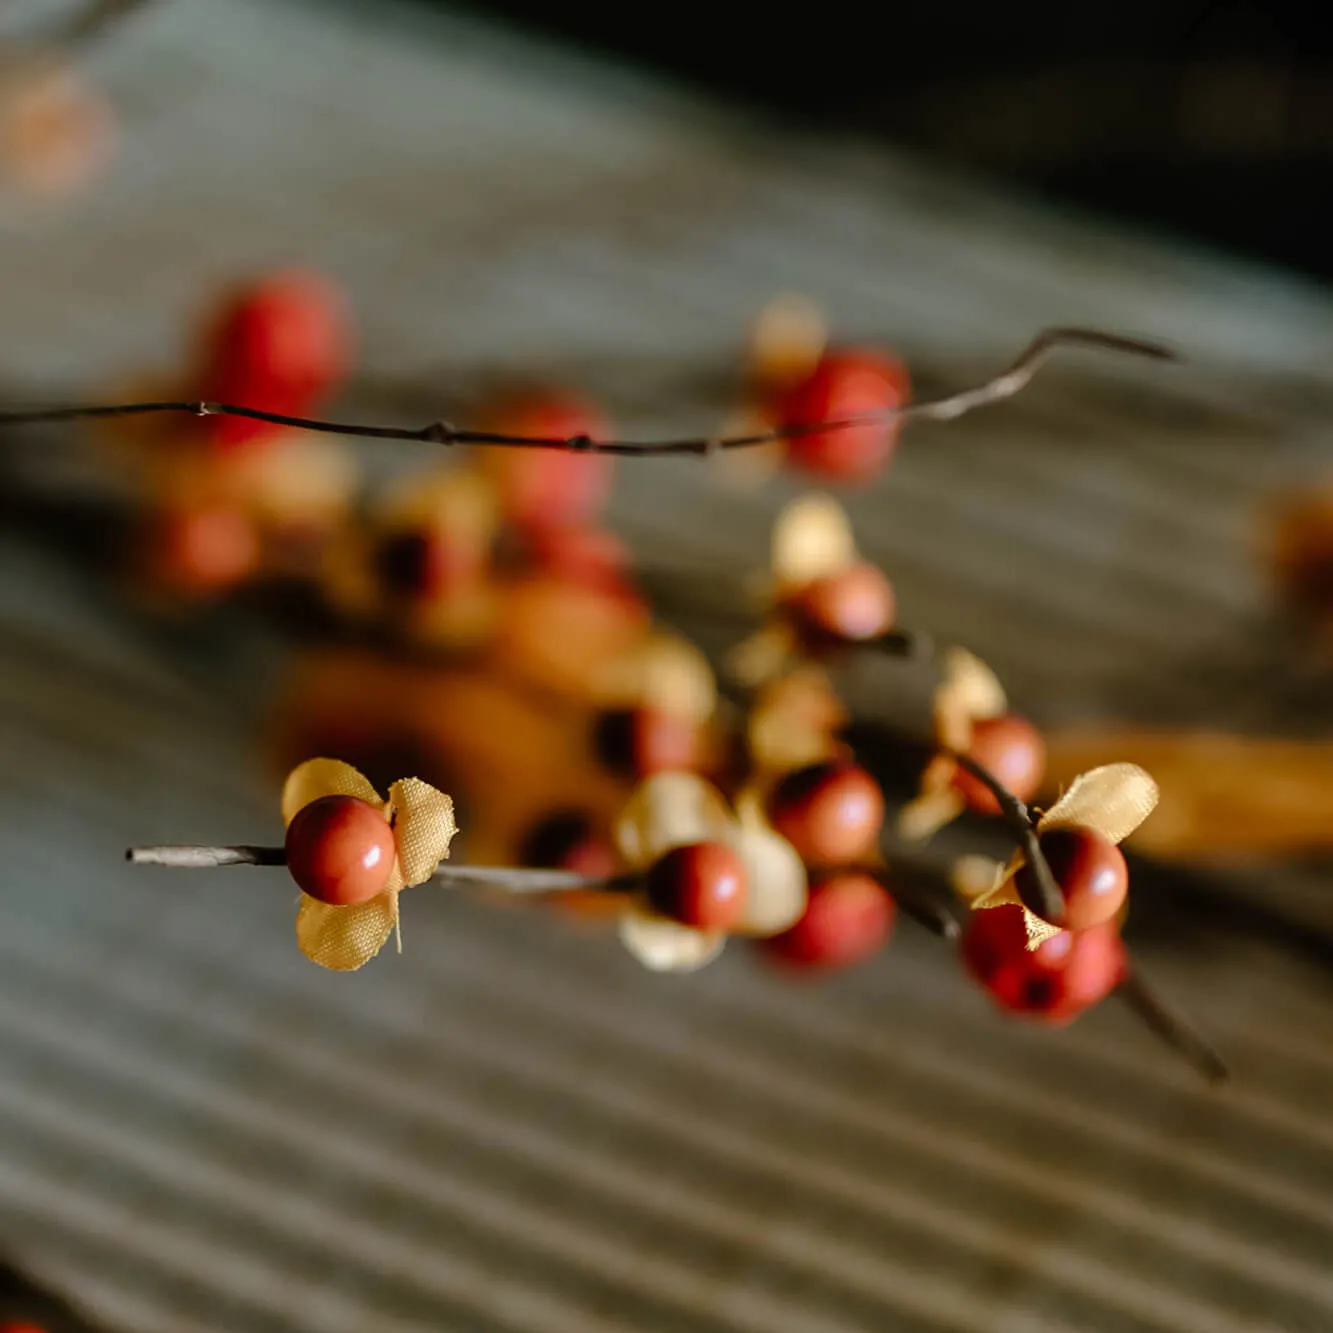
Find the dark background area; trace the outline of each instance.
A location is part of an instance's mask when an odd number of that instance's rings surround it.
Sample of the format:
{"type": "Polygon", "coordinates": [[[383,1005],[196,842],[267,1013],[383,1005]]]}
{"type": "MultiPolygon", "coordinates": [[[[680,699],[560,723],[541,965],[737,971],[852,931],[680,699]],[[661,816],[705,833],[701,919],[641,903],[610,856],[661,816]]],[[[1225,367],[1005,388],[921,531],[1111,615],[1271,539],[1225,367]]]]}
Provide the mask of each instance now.
{"type": "Polygon", "coordinates": [[[876,136],[1053,197],[1299,268],[1326,278],[1333,276],[1333,79],[1329,79],[1333,40],[1320,5],[1243,0],[1120,0],[1116,2],[875,6],[838,0],[792,9],[784,20],[759,7],[682,0],[668,7],[607,6],[586,0],[470,0],[473,9],[663,73],[713,94],[829,131],[876,136]]]}

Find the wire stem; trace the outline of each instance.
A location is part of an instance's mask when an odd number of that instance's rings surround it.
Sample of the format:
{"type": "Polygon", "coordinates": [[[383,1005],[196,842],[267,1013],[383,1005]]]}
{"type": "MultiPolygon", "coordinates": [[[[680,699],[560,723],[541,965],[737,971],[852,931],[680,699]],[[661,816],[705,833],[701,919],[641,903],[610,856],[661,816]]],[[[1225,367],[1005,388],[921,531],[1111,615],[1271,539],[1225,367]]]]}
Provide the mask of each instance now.
{"type": "Polygon", "coordinates": [[[716,451],[759,446],[793,438],[869,425],[926,420],[949,421],[981,407],[1010,398],[1023,389],[1052,352],[1061,347],[1081,347],[1128,354],[1156,360],[1175,360],[1175,352],[1159,344],[1089,329],[1057,328],[1041,332],[1006,371],[981,384],[938,399],[816,422],[784,424],[773,429],[726,437],[701,437],[647,442],[597,441],[583,434],[566,438],[519,436],[458,429],[441,420],[422,427],[374,426],[284,415],[234,404],[183,400],[54,408],[0,412],[0,427],[173,413],[202,417],[231,415],[287,428],[358,438],[399,440],[440,444],[542,449],[627,456],[707,455],[716,451]]]}
{"type": "MultiPolygon", "coordinates": [[[[432,882],[450,886],[488,888],[514,893],[546,893],[576,891],[626,892],[637,886],[641,877],[633,874],[595,878],[564,870],[474,866],[441,864],[432,877],[432,882]]],[[[135,864],[188,869],[207,869],[241,865],[260,866],[285,866],[287,861],[285,848],[248,845],[219,846],[182,845],[138,846],[127,850],[126,859],[135,864]]]]}
{"type": "Polygon", "coordinates": [[[1133,967],[1115,992],[1153,1033],[1211,1083],[1217,1084],[1230,1080],[1230,1069],[1222,1057],[1179,1011],[1170,1006],[1145,980],[1140,969],[1133,967]]]}

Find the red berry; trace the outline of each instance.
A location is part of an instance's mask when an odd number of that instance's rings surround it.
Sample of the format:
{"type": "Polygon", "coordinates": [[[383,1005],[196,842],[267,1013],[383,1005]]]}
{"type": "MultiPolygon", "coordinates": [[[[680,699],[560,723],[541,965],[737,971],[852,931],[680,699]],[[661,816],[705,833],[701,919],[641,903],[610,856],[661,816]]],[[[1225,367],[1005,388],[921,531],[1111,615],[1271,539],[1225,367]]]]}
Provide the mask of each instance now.
{"type": "Polygon", "coordinates": [[[705,758],[704,736],[701,727],[692,720],[659,709],[641,707],[604,713],[594,725],[593,748],[599,760],[611,771],[628,777],[643,778],[659,772],[697,770],[705,758]]]}
{"type": "Polygon", "coordinates": [[[612,533],[592,527],[580,526],[540,528],[529,533],[526,548],[528,558],[543,572],[554,577],[612,590],[623,590],[630,595],[635,595],[626,577],[630,566],[630,555],[623,542],[612,533]]]}
{"type": "MultiPolygon", "coordinates": [[[[909,383],[906,368],[893,357],[871,349],[845,349],[826,352],[809,376],[784,393],[777,404],[776,417],[782,427],[810,426],[895,408],[908,401],[909,383]]],[[[789,442],[789,455],[797,465],[814,474],[832,480],[859,482],[872,478],[887,464],[895,447],[899,431],[899,423],[891,419],[796,435],[789,442]]]]}
{"type": "Polygon", "coordinates": [[[886,632],[892,626],[897,601],[891,583],[877,567],[867,562],[859,562],[837,574],[815,580],[803,587],[790,604],[799,621],[818,635],[844,640],[867,640],[886,632]]]}
{"type": "Polygon", "coordinates": [[[615,852],[609,843],[597,836],[591,819],[587,814],[577,811],[558,811],[540,822],[525,838],[520,853],[520,864],[527,866],[568,870],[592,878],[610,878],[619,868],[615,852]]]}
{"type": "Polygon", "coordinates": [[[838,872],[812,884],[805,914],[785,932],[762,943],[773,958],[800,966],[834,968],[848,966],[870,956],[884,944],[892,930],[896,909],[892,896],[871,876],[861,872],[838,872]]]}
{"type": "MultiPolygon", "coordinates": [[[[301,415],[321,396],[329,392],[346,373],[351,353],[351,334],[344,304],[338,291],[322,276],[301,272],[284,272],[268,276],[239,291],[217,320],[205,350],[205,360],[198,391],[203,398],[289,415],[301,415]]],[[[273,433],[275,428],[266,423],[231,417],[210,417],[205,424],[210,439],[222,448],[238,447],[273,433]]]]}
{"type": "MultiPolygon", "coordinates": [[[[495,448],[485,449],[484,464],[499,487],[502,511],[511,523],[527,531],[586,524],[604,503],[613,479],[614,459],[609,455],[554,449],[495,448]]],[[[564,440],[585,437],[591,440],[606,440],[611,435],[610,424],[594,405],[567,392],[529,397],[507,405],[486,418],[486,430],[502,435],[564,440]]]]}
{"type": "Polygon", "coordinates": [[[300,810],[288,826],[285,845],[288,869],[299,887],[309,896],[337,907],[365,902],[380,893],[388,882],[396,853],[393,830],[382,812],[368,802],[349,796],[334,795],[317,799],[300,810]]]}
{"type": "Polygon", "coordinates": [[[184,508],[166,512],[157,517],[152,535],[152,558],[157,572],[164,581],[179,591],[194,594],[212,594],[234,587],[254,571],[260,562],[260,543],[254,525],[241,510],[224,505],[184,508]]]}
{"type": "Polygon", "coordinates": [[[724,844],[704,842],[675,848],[659,859],[650,869],[647,879],[648,904],[659,914],[698,929],[727,931],[736,926],[743,918],[748,890],[745,868],[738,855],[724,844]]]}
{"type": "Polygon", "coordinates": [[[836,761],[813,764],[787,774],[778,783],[769,800],[769,816],[775,830],[788,840],[807,865],[830,866],[852,863],[874,848],[884,820],[885,808],[884,796],[877,782],[864,768],[852,763],[836,761]]]}
{"type": "Polygon", "coordinates": [[[484,565],[484,550],[451,538],[446,533],[436,530],[397,532],[383,539],[374,552],[373,563],[380,582],[391,595],[409,601],[429,601],[470,582],[479,576],[484,565]]]}
{"type": "Polygon", "coordinates": [[[1061,931],[1034,950],[1028,950],[1022,909],[1014,904],[974,911],[962,939],[961,954],[964,966],[1005,1010],[1056,1025],[1066,1024],[1110,993],[1122,980],[1126,971],[1126,953],[1117,928],[1109,923],[1078,931],[1061,931]]]}
{"type": "MultiPolygon", "coordinates": [[[[1065,902],[1062,917],[1051,922],[1076,932],[1114,920],[1126,898],[1128,890],[1128,868],[1123,854],[1116,845],[1092,829],[1079,827],[1054,828],[1040,835],[1039,842],[1065,902]]],[[[1025,865],[1014,881],[1020,897],[1035,912],[1041,905],[1032,868],[1025,865]]]]}
{"type": "MultiPolygon", "coordinates": [[[[980,720],[974,724],[969,757],[986,769],[1018,799],[1027,802],[1035,796],[1044,777],[1046,754],[1044,741],[1039,731],[1026,719],[1016,714],[1007,714],[996,718],[980,720]]],[[[993,793],[971,774],[959,769],[953,783],[971,810],[992,816],[1002,813],[993,793]]]]}

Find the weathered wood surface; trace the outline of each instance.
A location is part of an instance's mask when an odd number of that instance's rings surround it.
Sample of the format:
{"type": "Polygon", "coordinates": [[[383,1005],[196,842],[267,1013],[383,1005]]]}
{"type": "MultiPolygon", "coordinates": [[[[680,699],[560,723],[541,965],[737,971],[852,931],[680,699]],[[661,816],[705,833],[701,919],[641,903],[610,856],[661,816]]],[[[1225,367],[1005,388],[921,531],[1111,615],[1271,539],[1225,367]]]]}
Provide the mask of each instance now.
{"type": "MultiPolygon", "coordinates": [[[[15,536],[0,541],[0,847],[0,1245],[125,1330],[637,1330],[991,1330],[1002,1333],[1318,1330],[1333,1323],[1332,995],[1326,976],[1290,953],[1233,938],[1152,961],[1235,1060],[1239,1084],[1221,1096],[1200,1087],[1112,1006],[1059,1035],[999,1023],[931,942],[907,930],[879,966],[818,989],[780,984],[739,954],[689,982],[649,977],[605,941],[435,895],[413,901],[407,949],[352,979],[318,974],[292,947],[288,893],[262,871],[218,878],[134,871],[119,860],[129,841],[266,839],[274,821],[259,734],[280,654],[239,622],[171,632],[139,622],[80,569],[15,536]]],[[[1269,612],[1251,548],[1256,504],[1268,490],[1333,463],[1333,304],[1292,282],[1009,204],[868,150],[832,149],[723,119],[662,92],[456,24],[394,9],[178,0],[136,18],[95,60],[131,120],[116,177],[66,217],[0,220],[0,381],[32,398],[165,363],[208,282],[293,257],[326,266],[349,286],[362,319],[366,380],[413,383],[391,410],[433,412],[497,369],[569,368],[642,432],[713,425],[745,321],[776,290],[798,289],[826,303],[841,330],[892,339],[931,386],[959,383],[1000,365],[1042,324],[1087,322],[1173,340],[1191,356],[1179,369],[1070,358],[1009,407],[915,436],[889,479],[853,503],[866,549],[893,569],[907,620],[976,646],[1044,722],[1123,716],[1304,732],[1333,723],[1327,676],[1303,664],[1269,612]]],[[[761,556],[778,489],[740,497],[688,462],[625,467],[617,517],[651,557],[737,571],[761,556]]],[[[1236,878],[1237,888],[1326,916],[1326,874],[1313,867],[1236,878]]],[[[384,412],[385,395],[365,390],[348,408],[384,412]]]]}

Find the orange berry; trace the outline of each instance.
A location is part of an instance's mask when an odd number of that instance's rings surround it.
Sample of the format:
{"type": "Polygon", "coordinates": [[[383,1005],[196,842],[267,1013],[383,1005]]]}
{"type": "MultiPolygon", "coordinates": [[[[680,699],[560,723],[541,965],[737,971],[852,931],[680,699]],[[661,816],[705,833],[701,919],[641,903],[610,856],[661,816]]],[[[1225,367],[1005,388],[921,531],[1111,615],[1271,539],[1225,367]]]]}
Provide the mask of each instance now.
{"type": "Polygon", "coordinates": [[[802,625],[821,635],[843,640],[867,640],[884,633],[892,627],[896,606],[896,599],[892,585],[882,571],[869,562],[858,562],[839,573],[812,581],[793,598],[790,605],[802,625]]]}
{"type": "Polygon", "coordinates": [[[734,928],[744,916],[748,886],[744,864],[733,850],[721,843],[703,842],[675,848],[659,859],[650,870],[647,879],[647,897],[654,911],[688,926],[704,930],[728,930],[734,928]]]}
{"type": "Polygon", "coordinates": [[[594,724],[593,749],[598,759],[611,771],[627,777],[642,778],[663,771],[696,770],[703,764],[705,750],[702,730],[695,721],[659,709],[640,707],[604,713],[594,724]]]}
{"type": "MultiPolygon", "coordinates": [[[[585,524],[603,504],[612,484],[614,460],[611,456],[572,450],[493,447],[484,450],[483,464],[498,486],[502,511],[512,524],[527,531],[585,524]]],[[[511,436],[561,440],[580,438],[604,440],[610,436],[610,425],[594,404],[567,392],[534,395],[500,407],[485,418],[485,428],[493,433],[511,436]]]]}
{"type": "MultiPolygon", "coordinates": [[[[295,271],[270,274],[238,290],[222,311],[207,336],[197,390],[201,398],[288,415],[301,415],[341,380],[350,364],[352,334],[343,298],[331,282],[319,274],[295,271]]],[[[218,416],[201,423],[208,439],[223,450],[238,447],[273,435],[278,428],[260,421],[218,416]]]]}
{"type": "Polygon", "coordinates": [[[1110,922],[1080,931],[1063,931],[1029,951],[1022,909],[1014,903],[973,912],[959,949],[964,966],[1004,1010],[1056,1025],[1066,1024],[1110,993],[1125,978],[1128,957],[1116,926],[1110,922]]]}
{"type": "MultiPolygon", "coordinates": [[[[783,427],[812,426],[898,407],[909,399],[909,382],[906,369],[896,358],[872,349],[837,349],[826,352],[810,375],[779,396],[775,417],[783,427]]],[[[900,429],[897,421],[889,419],[796,435],[787,442],[792,463],[818,476],[837,481],[864,482],[875,476],[890,461],[900,429]]]]}
{"type": "Polygon", "coordinates": [[[533,867],[568,870],[591,879],[612,877],[619,867],[616,854],[609,842],[597,836],[591,816],[579,811],[557,811],[536,825],[524,839],[520,852],[520,864],[533,867]]]}
{"type": "Polygon", "coordinates": [[[626,545],[612,533],[597,528],[573,525],[538,529],[527,534],[526,553],[540,571],[558,578],[633,593],[627,579],[631,561],[626,545]]]}
{"type": "Polygon", "coordinates": [[[484,568],[484,550],[461,541],[451,540],[449,534],[440,531],[423,529],[418,531],[403,531],[386,536],[373,551],[373,564],[380,583],[391,596],[411,601],[429,601],[475,580],[484,568]]]}
{"type": "MultiPolygon", "coordinates": [[[[1060,919],[1050,922],[1072,930],[1081,931],[1114,919],[1126,900],[1128,891],[1128,870],[1124,856],[1115,844],[1090,828],[1068,827],[1052,829],[1040,835],[1039,843],[1063,897],[1064,910],[1060,919]]],[[[1032,867],[1025,865],[1015,878],[1015,885],[1021,899],[1035,912],[1040,907],[1032,867]]]]}
{"type": "MultiPolygon", "coordinates": [[[[1045,771],[1046,752],[1043,737],[1032,723],[1017,714],[1007,714],[996,718],[980,720],[974,724],[969,757],[988,771],[1019,800],[1030,801],[1040,788],[1045,771]]],[[[992,792],[971,774],[959,769],[954,777],[954,785],[970,808],[977,813],[998,815],[1001,809],[992,792]]]]}
{"type": "Polygon", "coordinates": [[[246,514],[239,509],[224,505],[172,509],[159,514],[154,521],[151,539],[152,562],[160,578],[179,591],[199,595],[217,593],[235,586],[254,572],[260,563],[260,541],[254,526],[246,514]]]}
{"type": "Polygon", "coordinates": [[[882,946],[891,933],[896,914],[894,900],[878,881],[866,873],[843,871],[823,878],[811,884],[806,911],[790,929],[762,943],[766,952],[777,961],[804,967],[835,968],[849,966],[870,956],[882,946]]]}
{"type": "Polygon", "coordinates": [[[807,865],[832,866],[852,863],[873,850],[884,821],[885,803],[882,791],[870,773],[854,763],[833,761],[813,764],[784,775],[775,788],[769,800],[769,817],[775,830],[788,840],[807,865]]]}
{"type": "Polygon", "coordinates": [[[349,796],[332,795],[315,800],[300,810],[289,824],[285,842],[288,870],[300,888],[311,897],[334,906],[347,906],[367,901],[383,891],[391,873],[396,852],[392,827],[379,809],[365,801],[349,796]]]}

